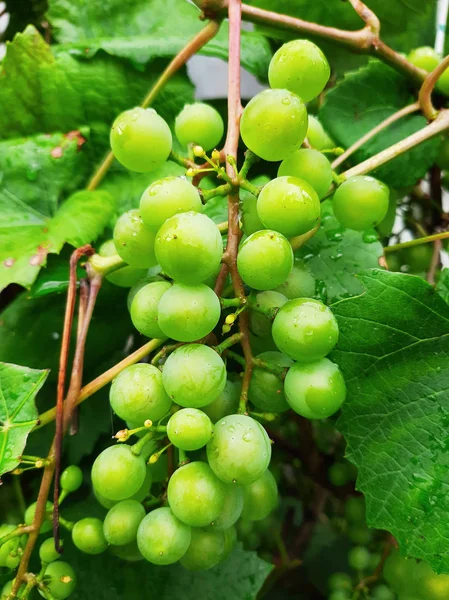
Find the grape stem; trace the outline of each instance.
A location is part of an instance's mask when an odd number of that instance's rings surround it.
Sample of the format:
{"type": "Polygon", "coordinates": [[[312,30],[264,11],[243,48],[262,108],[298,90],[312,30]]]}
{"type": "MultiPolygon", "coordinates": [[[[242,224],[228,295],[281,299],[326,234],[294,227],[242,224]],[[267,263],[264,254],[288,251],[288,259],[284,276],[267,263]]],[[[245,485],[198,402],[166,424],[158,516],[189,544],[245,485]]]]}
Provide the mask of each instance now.
{"type": "Polygon", "coordinates": [[[345,161],[362,146],[371,139],[390,125],[403,117],[411,114],[420,109],[420,103],[416,102],[405,107],[394,113],[374,127],[348,148],[332,162],[332,168],[335,169],[345,161]]]}
{"type": "Polygon", "coordinates": [[[433,105],[431,97],[432,92],[438,80],[443,73],[449,66],[449,54],[440,62],[434,70],[427,75],[420,89],[418,99],[421,110],[428,121],[432,121],[437,117],[438,113],[437,109],[433,105]]]}
{"type": "Polygon", "coordinates": [[[300,248],[308,242],[315,234],[318,230],[319,229],[319,225],[317,225],[317,226],[304,234],[294,237],[290,239],[290,243],[292,247],[293,250],[296,250],[300,248]]]}
{"type": "Polygon", "coordinates": [[[284,380],[288,371],[288,367],[280,367],[266,362],[261,359],[253,357],[252,362],[254,367],[258,368],[263,369],[273,374],[279,378],[279,379],[284,380]]]}
{"type": "Polygon", "coordinates": [[[143,450],[146,445],[154,436],[155,430],[156,428],[153,429],[147,433],[140,438],[135,444],[131,446],[131,451],[134,455],[139,456],[140,456],[143,450]]]}
{"type": "MultiPolygon", "coordinates": [[[[143,100],[141,105],[144,109],[152,104],[159,93],[174,74],[195,54],[208,42],[215,37],[220,27],[221,22],[218,20],[210,20],[201,31],[190,40],[171,61],[153,86],[143,100]]],[[[111,166],[114,159],[113,153],[109,152],[95,172],[87,186],[87,190],[91,191],[96,189],[101,182],[111,166]]]]}
{"type": "Polygon", "coordinates": [[[434,242],[438,240],[449,239],[449,231],[445,231],[425,236],[408,241],[399,243],[392,245],[384,247],[384,253],[389,253],[393,252],[407,248],[417,246],[425,243],[434,242]]]}
{"type": "Polygon", "coordinates": [[[89,262],[93,270],[102,275],[105,276],[127,265],[127,263],[117,254],[111,255],[113,256],[104,257],[98,254],[94,254],[90,257],[89,262]]]}
{"type": "Polygon", "coordinates": [[[0,546],[9,541],[24,534],[30,533],[35,530],[33,525],[19,525],[12,531],[4,536],[0,537],[0,546]]]}
{"type": "Polygon", "coordinates": [[[218,345],[213,348],[218,354],[221,354],[229,348],[238,343],[241,342],[242,338],[243,337],[241,331],[230,336],[218,345]]]}
{"type": "Polygon", "coordinates": [[[246,298],[243,300],[239,297],[235,298],[220,298],[220,303],[222,307],[222,308],[233,307],[239,307],[245,304],[246,302],[246,298]]]}
{"type": "Polygon", "coordinates": [[[355,588],[352,600],[356,600],[363,591],[370,585],[378,581],[382,574],[385,562],[390,554],[392,549],[396,544],[394,537],[390,534],[388,534],[387,537],[381,558],[376,568],[372,574],[361,579],[355,588]]]}
{"type": "Polygon", "coordinates": [[[366,22],[365,27],[355,31],[343,30],[314,23],[286,15],[243,4],[242,13],[245,20],[255,23],[271,26],[301,34],[308,34],[339,43],[353,50],[375,56],[398,71],[406,75],[416,83],[422,83],[427,75],[426,71],[415,66],[403,56],[396,52],[382,41],[379,35],[379,22],[375,14],[371,11],[359,0],[350,0],[358,15],[366,22]]]}

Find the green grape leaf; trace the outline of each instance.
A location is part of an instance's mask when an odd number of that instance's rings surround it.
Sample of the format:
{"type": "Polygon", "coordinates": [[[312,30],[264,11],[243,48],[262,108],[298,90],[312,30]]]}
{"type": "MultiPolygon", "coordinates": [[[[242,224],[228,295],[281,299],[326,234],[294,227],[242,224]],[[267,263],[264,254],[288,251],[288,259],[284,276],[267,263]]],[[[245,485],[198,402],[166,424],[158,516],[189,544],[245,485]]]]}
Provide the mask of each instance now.
{"type": "Polygon", "coordinates": [[[86,153],[80,150],[86,141],[87,132],[83,130],[66,133],[41,134],[23,138],[9,139],[0,142],[0,162],[2,169],[0,180],[0,189],[48,217],[55,214],[60,197],[75,191],[82,181],[89,167],[86,153]]]}
{"type": "Polygon", "coordinates": [[[228,203],[227,196],[215,196],[209,200],[206,204],[204,208],[204,213],[217,224],[222,223],[228,220],[228,203]]]}
{"type": "MultiPolygon", "coordinates": [[[[55,33],[56,38],[64,48],[76,51],[82,56],[91,57],[101,50],[113,56],[130,59],[134,64],[143,65],[158,57],[171,57],[179,52],[193,36],[204,27],[204,22],[200,21],[200,10],[185,0],[137,0],[128,8],[125,19],[121,0],[106,0],[102,2],[85,2],[81,0],[50,0],[47,15],[55,33]]],[[[270,44],[261,34],[254,32],[242,31],[241,58],[242,66],[260,78],[266,78],[271,54],[270,44]]],[[[217,36],[200,50],[200,54],[217,57],[227,61],[228,55],[228,25],[224,21],[217,36]]]]}
{"type": "Polygon", "coordinates": [[[83,191],[77,192],[64,202],[54,216],[49,218],[5,191],[0,191],[0,290],[10,283],[17,283],[28,288],[35,279],[40,269],[46,262],[47,254],[58,253],[66,242],[76,247],[83,245],[97,238],[108,224],[114,211],[113,198],[106,191],[83,191]]]}
{"type": "Polygon", "coordinates": [[[378,266],[378,261],[383,253],[382,246],[377,240],[377,236],[374,231],[360,232],[343,228],[333,214],[331,200],[322,203],[321,213],[322,217],[321,226],[317,233],[311,238],[307,244],[295,252],[295,255],[303,259],[308,265],[317,280],[317,293],[323,302],[331,303],[341,299],[360,294],[362,290],[361,283],[356,276],[359,272],[378,266]]]}
{"type": "MultiPolygon", "coordinates": [[[[0,69],[1,84],[0,89],[0,131],[7,132],[8,137],[28,136],[34,133],[46,133],[56,131],[72,131],[84,126],[90,127],[91,133],[87,150],[91,149],[93,162],[100,161],[102,152],[108,148],[109,128],[115,117],[122,111],[140,103],[165,66],[166,61],[154,60],[148,68],[138,71],[125,62],[106,55],[102,53],[88,61],[76,58],[69,52],[62,51],[59,46],[49,46],[31,25],[7,45],[7,51],[0,69]]],[[[184,104],[193,100],[193,87],[182,69],[165,86],[154,103],[154,107],[162,117],[171,123],[184,104]]]]}
{"type": "Polygon", "coordinates": [[[358,275],[366,290],[360,296],[338,302],[332,307],[340,328],[339,344],[331,357],[341,366],[348,388],[348,397],[337,425],[347,441],[347,456],[358,468],[357,488],[365,494],[367,506],[367,522],[370,527],[389,530],[397,540],[403,554],[427,561],[437,573],[449,573],[447,498],[449,479],[448,429],[449,421],[449,307],[430,285],[420,277],[377,270],[358,275]]]}
{"type": "Polygon", "coordinates": [[[45,370],[37,370],[9,363],[0,362],[0,476],[15,469],[20,462],[29,432],[36,426],[38,414],[35,404],[35,397],[47,378],[49,372],[45,370]]]}
{"type": "MultiPolygon", "coordinates": [[[[381,122],[411,101],[406,79],[387,66],[373,59],[367,66],[349,74],[328,93],[319,114],[321,120],[326,129],[337,142],[344,147],[348,147],[381,122]]],[[[425,142],[390,161],[372,173],[386,183],[394,187],[405,187],[415,184],[418,179],[422,178],[435,161],[441,140],[437,137],[425,142]]],[[[425,118],[417,113],[401,119],[367,142],[354,156],[357,164],[423,128],[426,124],[425,118]]]]}
{"type": "Polygon", "coordinates": [[[449,304],[449,267],[442,270],[436,286],[436,290],[447,304],[449,304]]]}

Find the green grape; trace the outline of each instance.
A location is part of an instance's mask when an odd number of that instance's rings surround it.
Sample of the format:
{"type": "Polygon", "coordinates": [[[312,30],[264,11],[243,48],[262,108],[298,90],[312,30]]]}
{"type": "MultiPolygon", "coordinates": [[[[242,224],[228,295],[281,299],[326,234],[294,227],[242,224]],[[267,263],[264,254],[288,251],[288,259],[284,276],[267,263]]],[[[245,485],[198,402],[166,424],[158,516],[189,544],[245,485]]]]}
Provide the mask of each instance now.
{"type": "MultiPolygon", "coordinates": [[[[265,228],[261,222],[257,212],[257,197],[248,191],[241,188],[240,192],[240,196],[242,216],[241,217],[244,234],[248,236],[255,232],[265,228]]],[[[267,175],[261,175],[250,180],[250,183],[256,186],[262,186],[266,184],[271,180],[267,175]]]]}
{"type": "Polygon", "coordinates": [[[162,225],[157,234],[155,244],[155,250],[157,258],[164,272],[177,281],[186,284],[199,284],[218,271],[223,253],[223,244],[221,234],[216,225],[209,217],[201,213],[185,212],[171,217],[162,225]]]}
{"type": "Polygon", "coordinates": [[[253,333],[261,337],[267,337],[271,336],[272,320],[265,314],[256,310],[259,308],[265,311],[270,311],[274,314],[274,311],[282,306],[287,302],[287,298],[281,293],[271,290],[261,292],[256,295],[254,308],[250,312],[250,327],[253,333]]]}
{"type": "MultiPolygon", "coordinates": [[[[251,403],[257,408],[266,412],[270,412],[279,413],[289,409],[284,393],[284,386],[283,381],[279,377],[265,369],[256,366],[253,370],[248,396],[251,403]]],[[[286,368],[292,365],[293,361],[279,352],[273,351],[265,351],[255,357],[272,366],[286,368]]]]}
{"type": "Polygon", "coordinates": [[[353,522],[360,522],[364,523],[366,518],[366,510],[365,501],[363,496],[352,496],[345,502],[345,516],[348,521],[353,522]]]}
{"type": "Polygon", "coordinates": [[[334,347],[338,339],[338,324],[331,310],[321,302],[317,300],[304,298],[299,298],[288,301],[278,312],[273,322],[272,333],[274,341],[279,350],[294,360],[309,362],[318,360],[328,354],[334,347]]]}
{"type": "Polygon", "coordinates": [[[172,176],[153,182],[144,192],[140,201],[140,210],[142,218],[146,226],[156,233],[165,221],[176,214],[183,213],[191,211],[196,212],[203,212],[203,205],[198,190],[185,178],[172,176]]]}
{"type": "Polygon", "coordinates": [[[142,426],[147,419],[157,421],[167,414],[171,406],[171,401],[164,388],[162,375],[159,369],[152,365],[140,363],[132,365],[123,370],[113,381],[110,390],[110,402],[112,408],[123,420],[137,422],[142,426]]]}
{"type": "Polygon", "coordinates": [[[210,524],[218,518],[224,507],[225,493],[225,486],[206,463],[197,461],[186,464],[175,471],[169,481],[167,492],[168,501],[171,509],[177,518],[184,523],[193,527],[203,527],[210,524]]]}
{"type": "Polygon", "coordinates": [[[169,439],[176,447],[186,451],[190,451],[197,450],[205,446],[212,436],[213,427],[210,418],[203,412],[195,408],[184,408],[175,413],[170,419],[167,425],[167,435],[169,439]]]}
{"type": "MultiPolygon", "coordinates": [[[[43,583],[47,585],[49,591],[56,600],[64,600],[72,594],[76,586],[76,576],[72,567],[67,563],[63,561],[57,561],[49,564],[45,571],[43,583]]],[[[46,597],[44,593],[40,590],[38,590],[41,596],[46,597]]]]}
{"type": "Polygon", "coordinates": [[[170,282],[164,281],[159,281],[145,285],[135,294],[131,304],[130,314],[133,324],[138,331],[149,338],[163,338],[164,335],[158,324],[158,306],[162,297],[171,286],[170,282]]]}
{"type": "Polygon", "coordinates": [[[316,284],[315,279],[308,268],[302,260],[295,258],[293,267],[285,282],[279,286],[274,290],[282,294],[289,299],[301,298],[309,298],[315,295],[316,284]]]}
{"type": "Polygon", "coordinates": [[[320,419],[329,417],[341,407],[346,397],[346,387],[344,379],[337,365],[326,358],[312,363],[296,363],[289,369],[284,383],[287,402],[296,413],[308,419],[320,419]]]}
{"type": "MultiPolygon", "coordinates": [[[[8,598],[10,595],[12,591],[13,584],[15,580],[14,579],[9,581],[3,586],[0,596],[3,600],[3,598],[8,598]]],[[[23,593],[25,590],[25,586],[26,585],[22,584],[19,589],[17,596],[17,598],[21,598],[23,597],[23,593]]]]}
{"type": "Polygon", "coordinates": [[[244,504],[244,495],[242,486],[231,483],[233,484],[225,484],[225,492],[224,505],[220,515],[216,518],[212,524],[214,528],[222,530],[227,530],[234,525],[241,516],[244,504]]]}
{"type": "Polygon", "coordinates": [[[212,469],[221,480],[227,483],[236,483],[242,485],[246,485],[258,479],[267,470],[271,457],[271,442],[265,430],[261,424],[250,417],[243,415],[229,415],[216,423],[213,436],[207,446],[207,458],[212,469]]]}
{"type": "Polygon", "coordinates": [[[134,500],[125,500],[118,503],[110,509],[105,518],[103,526],[104,537],[109,544],[120,546],[131,543],[136,540],[138,527],[145,516],[145,510],[142,504],[134,500]]]}
{"type": "Polygon", "coordinates": [[[200,344],[189,344],[176,349],[169,357],[165,363],[162,376],[165,389],[172,400],[180,406],[188,408],[200,408],[215,400],[223,391],[226,384],[226,367],[221,357],[210,347],[200,344]]]}
{"type": "MultiPolygon", "coordinates": [[[[48,513],[52,513],[53,509],[53,504],[47,501],[46,504],[46,512],[47,514],[42,524],[40,529],[40,533],[46,533],[52,529],[51,517],[48,516],[48,513]]],[[[27,508],[25,512],[24,519],[26,525],[31,525],[34,519],[36,508],[36,501],[27,508]]]]}
{"type": "MultiPolygon", "coordinates": [[[[132,495],[128,499],[135,500],[141,502],[148,496],[153,480],[153,465],[147,465],[145,478],[140,488],[132,495]]],[[[95,488],[93,488],[94,494],[99,503],[105,508],[109,510],[119,502],[106,498],[100,494],[95,488]]],[[[156,446],[153,448],[156,449],[156,446]]]]}
{"type": "Polygon", "coordinates": [[[287,157],[280,165],[278,171],[278,178],[287,176],[297,178],[304,181],[313,188],[320,199],[324,197],[328,191],[332,183],[332,168],[329,161],[324,154],[314,149],[298,149],[287,157]]]}
{"type": "Polygon", "coordinates": [[[403,263],[409,266],[410,273],[421,273],[427,270],[433,254],[433,247],[429,244],[422,244],[420,245],[406,248],[401,251],[401,258],[403,263]]]}
{"type": "Polygon", "coordinates": [[[223,558],[226,548],[224,531],[207,528],[196,528],[192,530],[192,537],[190,545],[184,556],[180,559],[180,563],[189,570],[206,570],[211,568],[220,562],[223,558]]]}
{"type": "Polygon", "coordinates": [[[210,419],[214,424],[221,419],[226,416],[237,412],[239,401],[240,387],[237,383],[227,380],[224,389],[216,399],[200,409],[211,418],[210,419]]]}
{"type": "Polygon", "coordinates": [[[117,556],[122,559],[128,562],[135,562],[139,561],[144,560],[144,558],[138,547],[136,539],[128,544],[117,546],[110,546],[110,550],[117,556]]]}
{"type": "Polygon", "coordinates": [[[330,591],[337,590],[342,590],[351,591],[352,587],[352,580],[351,576],[347,573],[343,572],[336,572],[331,575],[328,581],[328,587],[330,591]]]}
{"type": "Polygon", "coordinates": [[[259,93],[248,102],[242,114],[240,125],[241,136],[246,146],[258,156],[267,161],[280,161],[298,148],[305,139],[308,121],[306,108],[302,100],[295,94],[285,89],[268,89],[259,93]]]}
{"type": "Polygon", "coordinates": [[[348,555],[348,562],[350,567],[355,570],[360,571],[364,571],[368,566],[370,562],[371,555],[368,549],[362,546],[356,546],[351,549],[348,555]]]}
{"type": "Polygon", "coordinates": [[[236,544],[237,540],[237,531],[235,525],[224,530],[223,532],[225,536],[225,548],[222,560],[224,560],[230,555],[236,544]]]}
{"type": "Polygon", "coordinates": [[[333,208],[335,216],[342,225],[347,228],[357,230],[364,230],[372,228],[382,221],[388,212],[389,202],[389,191],[387,186],[381,182],[370,176],[362,175],[364,176],[354,176],[343,182],[337,189],[333,197],[333,208]]]}
{"type": "Polygon", "coordinates": [[[248,237],[240,246],[237,259],[238,270],[245,284],[257,290],[267,290],[275,288],[285,282],[293,266],[293,252],[290,244],[286,238],[278,232],[269,230],[261,230],[248,237]]]}
{"type": "Polygon", "coordinates": [[[84,553],[94,555],[102,553],[107,549],[108,543],[105,537],[103,529],[103,523],[100,519],[87,517],[76,522],[72,530],[72,540],[75,546],[84,553]]]}
{"type": "Polygon", "coordinates": [[[128,293],[127,300],[127,306],[129,312],[131,309],[132,302],[135,296],[142,288],[151,283],[165,281],[167,281],[160,276],[161,270],[160,265],[157,265],[145,271],[145,275],[134,284],[131,288],[128,293]]]}
{"type": "Polygon", "coordinates": [[[350,541],[355,544],[360,545],[368,545],[372,540],[373,536],[373,532],[363,523],[359,524],[351,524],[348,526],[347,535],[350,541]]]}
{"type": "Polygon", "coordinates": [[[172,148],[172,135],[169,127],[162,117],[158,115],[154,109],[147,109],[136,107],[120,114],[113,123],[110,135],[110,142],[112,151],[119,162],[129,170],[139,172],[149,172],[161,166],[168,158],[172,148]]]}
{"type": "Polygon", "coordinates": [[[312,115],[309,115],[308,120],[307,138],[312,148],[320,151],[329,149],[333,149],[336,145],[334,141],[325,131],[322,125],[318,119],[312,115]]]}
{"type": "Polygon", "coordinates": [[[274,179],[264,186],[257,199],[257,211],[261,221],[266,227],[277,231],[287,237],[297,236],[306,233],[318,224],[320,217],[320,203],[317,193],[307,182],[295,177],[286,176],[274,179]]]}
{"type": "Polygon", "coordinates": [[[224,125],[222,117],[217,110],[208,104],[198,102],[193,104],[187,104],[177,116],[175,122],[175,133],[177,138],[181,144],[186,145],[193,143],[199,145],[206,151],[214,149],[219,143],[223,136],[224,130],[224,125]]]}
{"type": "Polygon", "coordinates": [[[389,201],[388,210],[386,215],[376,228],[380,236],[385,237],[389,237],[392,233],[394,225],[396,220],[396,216],[399,197],[399,193],[395,189],[390,188],[389,201]]]}
{"type": "Polygon", "coordinates": [[[130,446],[121,444],[107,448],[98,455],[92,466],[92,481],[94,488],[98,491],[100,495],[108,499],[119,501],[129,498],[141,488],[147,474],[146,464],[144,458],[133,454],[130,446]]]}
{"type": "Polygon", "coordinates": [[[441,58],[437,52],[431,47],[427,46],[424,46],[413,49],[407,56],[407,59],[414,65],[419,68],[423,69],[428,72],[432,71],[437,67],[441,60],[441,58]]]}
{"type": "Polygon", "coordinates": [[[145,559],[152,563],[160,565],[166,565],[174,563],[181,559],[186,552],[190,544],[192,532],[191,528],[180,521],[168,507],[161,507],[147,514],[140,524],[137,535],[137,541],[139,549],[145,559]]]}
{"type": "Polygon", "coordinates": [[[330,66],[324,54],[315,44],[308,40],[293,40],[280,47],[271,59],[268,74],[269,83],[272,88],[285,88],[296,94],[305,102],[309,102],[320,94],[324,89],[330,77],[330,66]]]}
{"type": "Polygon", "coordinates": [[[155,254],[155,234],[146,227],[142,220],[140,213],[138,209],[132,209],[121,216],[114,227],[113,238],[116,250],[121,258],[132,267],[147,268],[154,266],[157,262],[155,254]]]}
{"type": "MultiPolygon", "coordinates": [[[[14,538],[0,545],[0,567],[6,567],[11,553],[16,551],[18,543],[17,538],[14,538]]],[[[16,529],[15,525],[4,524],[0,526],[0,538],[4,537],[16,529]]]]}
{"type": "Polygon", "coordinates": [[[69,465],[62,473],[60,479],[60,483],[62,490],[68,492],[72,492],[77,491],[81,487],[83,480],[83,475],[82,471],[78,466],[74,465],[69,465]]]}
{"type": "MultiPolygon", "coordinates": [[[[113,284],[119,287],[129,288],[135,285],[147,273],[147,269],[141,269],[129,266],[125,266],[107,275],[106,279],[113,284]]],[[[103,257],[109,257],[117,254],[114,242],[112,239],[102,243],[99,249],[98,254],[103,257]]]]}
{"type": "Polygon", "coordinates": [[[41,545],[39,549],[39,554],[40,558],[43,563],[50,563],[57,560],[61,558],[61,554],[55,550],[55,541],[53,537],[52,537],[45,540],[41,545]]]}
{"type": "Polygon", "coordinates": [[[341,590],[335,590],[328,596],[328,600],[349,600],[352,598],[351,597],[347,591],[341,590]]]}
{"type": "Polygon", "coordinates": [[[391,589],[387,585],[383,584],[378,584],[372,591],[372,597],[371,595],[372,600],[395,600],[395,595],[391,589]]]}
{"type": "Polygon", "coordinates": [[[428,571],[422,573],[421,587],[423,588],[422,595],[427,600],[446,600],[449,596],[449,575],[445,574],[436,575],[428,565],[424,568],[422,567],[422,563],[420,563],[421,569],[423,571],[428,571]]]}
{"type": "Polygon", "coordinates": [[[441,75],[436,85],[436,89],[445,95],[449,95],[449,72],[447,68],[446,69],[441,75]]]}
{"type": "Polygon", "coordinates": [[[260,478],[250,484],[243,486],[244,502],[242,518],[253,521],[261,520],[267,517],[276,507],[278,503],[278,491],[276,482],[271,472],[267,469],[260,478]]]}
{"type": "Polygon", "coordinates": [[[340,487],[346,485],[351,479],[351,472],[346,463],[336,462],[328,469],[328,478],[331,484],[336,487],[340,487]]]}
{"type": "Polygon", "coordinates": [[[449,170],[449,138],[445,137],[442,142],[440,146],[439,152],[437,157],[436,162],[439,167],[444,170],[449,170]]]}
{"type": "Polygon", "coordinates": [[[219,322],[221,311],[220,302],[214,291],[205,284],[191,285],[176,283],[164,295],[163,301],[158,304],[158,325],[166,336],[178,341],[191,342],[201,339],[210,333],[219,322]]]}

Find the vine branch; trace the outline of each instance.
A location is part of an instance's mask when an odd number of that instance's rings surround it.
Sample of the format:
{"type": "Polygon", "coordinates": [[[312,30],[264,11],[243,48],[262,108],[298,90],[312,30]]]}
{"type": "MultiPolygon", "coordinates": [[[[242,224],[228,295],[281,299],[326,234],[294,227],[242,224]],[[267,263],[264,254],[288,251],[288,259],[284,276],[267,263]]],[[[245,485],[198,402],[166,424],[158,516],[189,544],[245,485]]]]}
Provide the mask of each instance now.
{"type": "Polygon", "coordinates": [[[431,97],[432,92],[438,80],[449,65],[449,54],[438,65],[434,70],[427,75],[420,89],[418,98],[420,107],[425,117],[430,121],[434,120],[438,114],[438,112],[433,105],[431,97]]]}

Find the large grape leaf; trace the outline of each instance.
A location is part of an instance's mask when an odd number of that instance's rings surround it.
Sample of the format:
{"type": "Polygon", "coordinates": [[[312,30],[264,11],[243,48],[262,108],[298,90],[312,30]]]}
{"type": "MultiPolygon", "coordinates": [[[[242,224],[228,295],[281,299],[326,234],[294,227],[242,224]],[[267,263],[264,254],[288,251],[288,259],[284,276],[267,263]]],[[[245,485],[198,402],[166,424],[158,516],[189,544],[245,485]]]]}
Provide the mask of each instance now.
{"type": "Polygon", "coordinates": [[[332,204],[329,200],[322,203],[321,214],[321,227],[306,245],[296,251],[295,255],[301,258],[306,262],[316,278],[317,284],[317,293],[324,302],[329,303],[362,293],[361,283],[356,276],[359,272],[378,266],[378,261],[383,252],[382,248],[374,231],[360,232],[343,228],[333,215],[332,204]]]}
{"type": "Polygon", "coordinates": [[[357,486],[366,496],[368,526],[390,531],[398,541],[403,553],[426,560],[436,572],[449,572],[449,551],[447,542],[449,535],[448,507],[449,477],[449,307],[432,287],[420,277],[378,270],[359,275],[366,291],[359,296],[336,303],[333,307],[340,329],[340,340],[332,358],[342,367],[348,387],[348,397],[337,425],[347,440],[347,456],[358,468],[357,486]]]}
{"type": "MultiPolygon", "coordinates": [[[[88,57],[93,56],[101,49],[111,55],[129,59],[138,64],[145,64],[157,57],[170,57],[178,53],[194,35],[200,31],[204,24],[199,18],[201,13],[194,5],[184,0],[136,0],[132,3],[125,3],[121,0],[105,0],[101,2],[86,2],[82,0],[50,0],[49,5],[48,18],[53,27],[57,40],[66,48],[78,51],[81,56],[88,57]]],[[[241,61],[243,66],[258,77],[266,78],[271,51],[268,41],[259,33],[242,30],[241,61]]],[[[218,34],[199,53],[209,56],[215,56],[227,61],[228,53],[228,24],[224,22],[218,34]]]]}
{"type": "MultiPolygon", "coordinates": [[[[325,102],[320,111],[320,118],[328,131],[342,146],[348,147],[386,118],[412,101],[405,78],[377,60],[372,60],[367,66],[350,73],[327,94],[325,102]]],[[[394,159],[374,172],[381,180],[395,187],[405,187],[415,184],[418,179],[423,177],[435,160],[440,144],[440,138],[433,138],[394,159]]],[[[392,145],[424,127],[427,123],[423,116],[414,114],[397,121],[367,143],[354,155],[357,163],[392,145]]]]}
{"type": "Polygon", "coordinates": [[[31,369],[26,367],[0,362],[0,476],[14,469],[19,463],[29,432],[33,429],[37,422],[38,413],[34,402],[36,395],[44,383],[48,375],[48,371],[31,369]]]}
{"type": "Polygon", "coordinates": [[[82,133],[78,131],[72,131],[68,133],[41,134],[24,138],[14,138],[0,142],[0,189],[48,217],[55,214],[60,198],[66,194],[76,190],[82,181],[89,166],[86,154],[81,149],[86,140],[82,133]]]}

